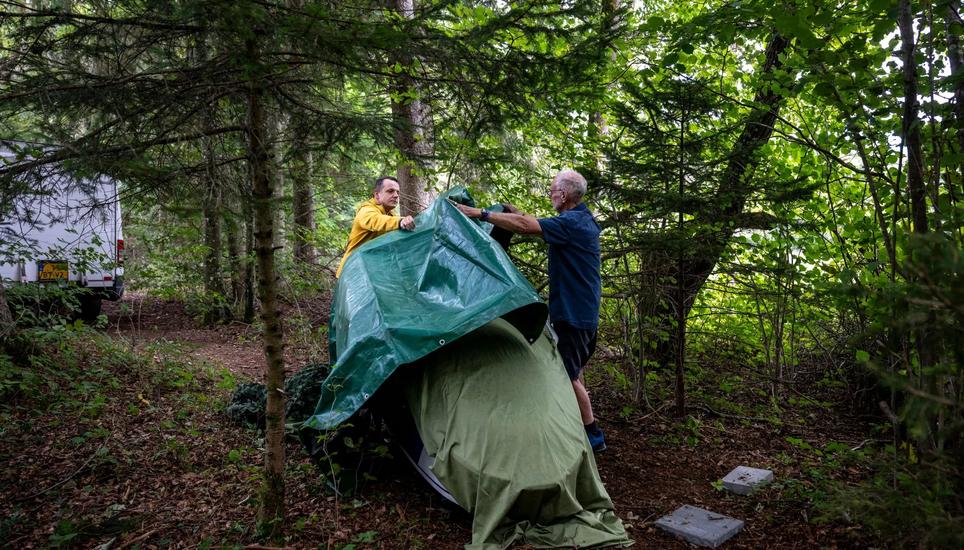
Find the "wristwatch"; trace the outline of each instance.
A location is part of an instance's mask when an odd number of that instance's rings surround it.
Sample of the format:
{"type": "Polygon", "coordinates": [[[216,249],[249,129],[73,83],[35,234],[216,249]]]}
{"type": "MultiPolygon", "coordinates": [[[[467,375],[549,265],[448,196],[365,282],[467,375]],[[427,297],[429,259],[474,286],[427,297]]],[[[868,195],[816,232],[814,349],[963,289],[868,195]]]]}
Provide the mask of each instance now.
{"type": "Polygon", "coordinates": [[[484,222],[488,220],[490,213],[489,211],[483,208],[480,213],[480,220],[484,222]]]}

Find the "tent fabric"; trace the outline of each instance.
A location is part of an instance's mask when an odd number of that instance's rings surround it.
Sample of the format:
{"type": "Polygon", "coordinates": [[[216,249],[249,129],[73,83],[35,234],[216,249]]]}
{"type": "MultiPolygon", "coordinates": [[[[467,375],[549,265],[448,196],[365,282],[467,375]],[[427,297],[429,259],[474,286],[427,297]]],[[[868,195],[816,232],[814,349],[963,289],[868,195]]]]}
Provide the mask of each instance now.
{"type": "Polygon", "coordinates": [[[462,507],[473,513],[472,542],[466,550],[499,549],[523,542],[538,548],[560,547],[581,548],[633,544],[613,510],[613,505],[603,485],[583,427],[572,387],[552,339],[545,332],[532,344],[509,322],[497,319],[401,370],[402,388],[428,455],[434,459],[431,470],[462,507]]]}
{"type": "Polygon", "coordinates": [[[320,430],[332,429],[348,418],[363,405],[400,365],[413,362],[498,317],[506,318],[530,341],[537,339],[548,315],[547,308],[540,297],[513,264],[507,254],[488,234],[491,225],[467,218],[445,199],[474,204],[464,188],[455,188],[441,197],[415,218],[415,231],[394,231],[365,243],[346,260],[334,291],[329,334],[333,371],[325,381],[314,415],[306,421],[305,427],[320,430]]]}

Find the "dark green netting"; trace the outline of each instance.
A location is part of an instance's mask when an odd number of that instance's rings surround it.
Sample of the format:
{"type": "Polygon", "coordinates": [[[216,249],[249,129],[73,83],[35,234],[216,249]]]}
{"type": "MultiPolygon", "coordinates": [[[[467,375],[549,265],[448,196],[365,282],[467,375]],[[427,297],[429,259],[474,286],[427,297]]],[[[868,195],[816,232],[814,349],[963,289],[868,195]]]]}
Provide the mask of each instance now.
{"type": "Polygon", "coordinates": [[[333,428],[348,418],[363,405],[400,365],[410,363],[455,340],[496,318],[503,317],[531,342],[539,336],[548,314],[546,306],[528,282],[518,271],[504,250],[487,234],[491,226],[464,217],[446,198],[470,204],[471,199],[463,188],[456,188],[442,196],[417,217],[415,231],[395,231],[361,245],[346,262],[333,294],[330,333],[333,369],[323,386],[314,416],[307,420],[305,427],[321,430],[333,428]]]}
{"type": "Polygon", "coordinates": [[[250,382],[240,383],[235,390],[226,408],[226,413],[231,420],[239,424],[257,428],[263,427],[265,423],[266,393],[266,388],[264,384],[250,382]]]}
{"type": "MultiPolygon", "coordinates": [[[[326,365],[316,364],[305,366],[285,381],[285,417],[287,423],[301,423],[313,414],[321,391],[321,384],[331,371],[326,365]]],[[[226,409],[227,416],[239,424],[255,427],[263,428],[265,423],[266,389],[265,384],[246,382],[238,385],[226,409]]]]}

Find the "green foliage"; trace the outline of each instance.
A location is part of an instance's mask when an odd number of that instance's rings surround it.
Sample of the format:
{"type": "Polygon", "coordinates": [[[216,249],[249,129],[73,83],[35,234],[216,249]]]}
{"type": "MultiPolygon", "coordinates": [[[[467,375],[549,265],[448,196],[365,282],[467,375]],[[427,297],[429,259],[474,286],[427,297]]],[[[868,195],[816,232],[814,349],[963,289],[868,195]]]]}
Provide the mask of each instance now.
{"type": "Polygon", "coordinates": [[[960,533],[964,524],[964,501],[960,496],[964,487],[963,439],[964,421],[961,392],[952,390],[964,375],[964,315],[961,277],[964,269],[959,243],[943,235],[932,234],[909,238],[903,246],[909,276],[894,281],[878,277],[870,264],[860,271],[846,273],[840,289],[856,312],[869,320],[865,332],[860,335],[864,347],[855,351],[856,361],[901,395],[898,410],[892,411],[903,430],[893,435],[900,451],[892,446],[877,457],[878,474],[862,486],[840,488],[827,509],[868,526],[883,536],[900,541],[923,540],[926,546],[952,548],[961,546],[960,533]],[[906,349],[908,336],[931,339],[930,356],[912,354],[906,349]],[[912,513],[920,520],[912,523],[898,521],[912,513]]]}
{"type": "Polygon", "coordinates": [[[834,485],[825,499],[817,502],[817,507],[825,519],[844,519],[862,524],[878,535],[900,546],[909,545],[931,548],[960,548],[964,542],[964,508],[961,501],[961,482],[964,477],[960,464],[946,461],[921,469],[911,464],[895,467],[891,461],[891,449],[887,449],[874,459],[873,465],[875,473],[869,480],[857,486],[847,485],[834,485]]]}
{"type": "Polygon", "coordinates": [[[48,328],[74,322],[80,311],[81,299],[91,291],[74,285],[40,284],[17,284],[7,288],[5,292],[8,305],[12,311],[16,327],[22,329],[35,328],[48,328]]]}
{"type": "Polygon", "coordinates": [[[82,534],[80,527],[74,522],[70,520],[62,520],[57,525],[54,531],[50,536],[49,541],[52,547],[57,548],[72,546],[76,538],[82,534]]]}
{"type": "MultiPolygon", "coordinates": [[[[598,365],[612,380],[616,387],[621,392],[628,392],[631,388],[631,384],[630,379],[621,367],[617,364],[607,362],[602,364],[598,365]]],[[[587,375],[587,382],[593,382],[596,374],[590,371],[587,375]]]]}
{"type": "MultiPolygon", "coordinates": [[[[848,445],[832,440],[821,446],[807,442],[801,438],[787,437],[786,440],[793,446],[793,450],[777,455],[780,462],[790,468],[799,468],[801,474],[795,478],[778,479],[767,488],[779,492],[784,503],[804,504],[823,510],[838,487],[845,486],[838,480],[845,475],[866,471],[872,451],[868,447],[851,449],[848,445]]],[[[826,515],[819,519],[827,519],[826,515]]]]}
{"type": "Polygon", "coordinates": [[[331,292],[333,284],[327,273],[312,265],[304,265],[285,257],[278,266],[281,277],[280,297],[289,303],[298,303],[306,299],[331,292]]]}
{"type": "Polygon", "coordinates": [[[342,544],[335,546],[339,550],[355,550],[358,548],[362,548],[369,544],[373,543],[377,540],[379,532],[377,531],[371,530],[354,535],[350,543],[342,544]]]}
{"type": "Polygon", "coordinates": [[[39,376],[30,369],[24,369],[14,361],[10,355],[4,354],[0,354],[0,397],[3,401],[16,395],[28,395],[36,391],[40,383],[39,376]]]}
{"type": "Polygon", "coordinates": [[[701,430],[702,422],[697,418],[693,416],[687,416],[682,423],[677,424],[675,427],[676,431],[683,437],[686,444],[692,447],[694,447],[698,445],[701,439],[701,430]]]}
{"type": "Polygon", "coordinates": [[[43,403],[48,407],[68,407],[75,410],[82,410],[85,416],[96,417],[102,409],[103,401],[101,392],[105,389],[117,386],[118,382],[109,370],[116,361],[129,356],[122,351],[116,355],[110,353],[112,345],[106,337],[78,323],[67,325],[56,325],[48,329],[33,329],[22,331],[2,343],[7,354],[0,353],[0,390],[5,402],[15,402],[21,400],[32,402],[44,397],[55,396],[54,400],[44,399],[43,403]]]}
{"type": "Polygon", "coordinates": [[[11,540],[11,534],[17,526],[18,524],[22,523],[25,519],[23,512],[19,507],[15,507],[13,511],[6,517],[0,521],[0,539],[7,540],[11,540]]]}
{"type": "Polygon", "coordinates": [[[228,453],[226,457],[227,463],[232,465],[239,466],[243,466],[244,462],[245,450],[241,449],[231,449],[228,453]]]}
{"type": "Polygon", "coordinates": [[[200,267],[203,263],[206,250],[201,241],[201,234],[196,217],[177,216],[156,207],[140,210],[135,202],[128,208],[134,215],[125,226],[127,240],[133,243],[133,252],[126,266],[130,274],[127,284],[133,289],[149,289],[153,294],[166,299],[176,299],[189,303],[199,295],[200,267]],[[140,220],[150,219],[155,223],[145,224],[140,220]]]}

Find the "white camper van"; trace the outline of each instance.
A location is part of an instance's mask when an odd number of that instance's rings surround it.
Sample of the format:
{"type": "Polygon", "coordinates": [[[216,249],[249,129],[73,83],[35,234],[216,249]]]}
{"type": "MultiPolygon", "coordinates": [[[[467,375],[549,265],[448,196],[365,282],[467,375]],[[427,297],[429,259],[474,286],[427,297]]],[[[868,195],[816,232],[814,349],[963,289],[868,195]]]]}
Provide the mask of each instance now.
{"type": "MultiPolygon", "coordinates": [[[[123,264],[124,244],[117,182],[105,176],[79,178],[65,172],[59,164],[34,169],[29,176],[18,176],[19,180],[5,182],[11,191],[0,196],[0,277],[7,287],[18,284],[42,284],[77,285],[91,290],[81,296],[81,316],[86,319],[94,318],[100,313],[101,299],[119,300],[123,293],[123,264]]],[[[0,141],[0,159],[6,167],[30,160],[16,154],[25,144],[0,141]]]]}

